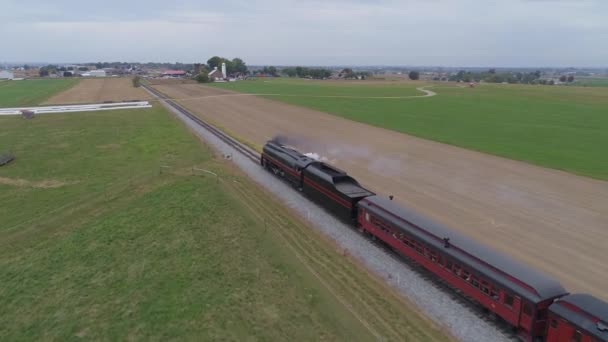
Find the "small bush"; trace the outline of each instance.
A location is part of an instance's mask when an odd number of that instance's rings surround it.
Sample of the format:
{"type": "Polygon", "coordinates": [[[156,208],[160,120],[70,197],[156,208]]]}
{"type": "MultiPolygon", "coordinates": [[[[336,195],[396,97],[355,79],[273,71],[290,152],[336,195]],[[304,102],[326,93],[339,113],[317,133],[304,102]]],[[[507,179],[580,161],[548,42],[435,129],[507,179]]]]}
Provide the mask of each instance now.
{"type": "Polygon", "coordinates": [[[194,79],[199,83],[209,83],[213,82],[213,79],[209,77],[208,73],[206,71],[202,71],[202,72],[195,76],[194,79]]]}
{"type": "Polygon", "coordinates": [[[139,76],[135,76],[132,80],[133,86],[137,88],[140,87],[141,83],[141,77],[139,76]]]}

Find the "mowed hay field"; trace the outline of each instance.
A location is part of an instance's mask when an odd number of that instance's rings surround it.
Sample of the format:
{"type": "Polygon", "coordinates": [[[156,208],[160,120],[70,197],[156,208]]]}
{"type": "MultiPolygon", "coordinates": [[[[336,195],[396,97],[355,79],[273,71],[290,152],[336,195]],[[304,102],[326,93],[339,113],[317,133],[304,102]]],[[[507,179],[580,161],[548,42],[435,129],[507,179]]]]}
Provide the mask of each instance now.
{"type": "Polygon", "coordinates": [[[29,340],[196,340],[365,341],[376,340],[447,341],[443,333],[341,254],[233,168],[223,158],[218,159],[160,106],[149,110],[110,111],[47,115],[26,121],[19,117],[0,117],[0,147],[14,151],[17,160],[0,169],[0,318],[0,341],[29,340]],[[217,173],[220,178],[192,172],[194,167],[217,173]]]}
{"type": "Polygon", "coordinates": [[[62,92],[78,84],[78,79],[42,79],[38,80],[5,81],[0,83],[0,107],[34,106],[43,102],[55,94],[62,92]]]}
{"type": "Polygon", "coordinates": [[[91,103],[99,103],[107,101],[119,102],[123,101],[144,100],[150,99],[150,95],[141,88],[137,88],[133,86],[131,78],[99,78],[97,79],[84,79],[79,82],[78,85],[64,92],[62,92],[50,98],[43,104],[68,104],[91,103]]]}
{"type": "Polygon", "coordinates": [[[415,88],[426,85],[420,82],[355,82],[316,81],[281,79],[269,79],[241,82],[212,84],[215,87],[254,94],[282,94],[288,96],[268,95],[271,99],[314,109],[357,121],[441,142],[591,177],[608,180],[608,160],[605,156],[605,148],[608,144],[608,88],[561,87],[485,84],[472,88],[450,84],[437,84],[431,89],[439,95],[433,97],[393,99],[382,98],[374,99],[357,97],[409,95],[416,92],[415,88]],[[332,95],[347,95],[353,98],[325,97],[332,95]]]}

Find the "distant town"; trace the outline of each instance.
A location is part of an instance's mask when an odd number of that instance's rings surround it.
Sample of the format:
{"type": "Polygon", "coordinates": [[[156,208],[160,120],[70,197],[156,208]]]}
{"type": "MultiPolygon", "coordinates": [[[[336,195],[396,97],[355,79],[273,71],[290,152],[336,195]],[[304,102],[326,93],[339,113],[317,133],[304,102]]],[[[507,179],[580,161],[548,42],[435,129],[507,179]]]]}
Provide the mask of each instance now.
{"type": "Polygon", "coordinates": [[[531,84],[554,85],[591,85],[586,81],[598,78],[603,79],[608,77],[608,68],[515,68],[449,67],[367,66],[278,66],[247,65],[240,58],[228,59],[222,57],[214,56],[205,63],[143,63],[111,62],[51,64],[41,63],[0,63],[0,79],[16,80],[38,78],[103,77],[138,76],[145,78],[198,78],[199,82],[235,81],[252,77],[294,77],[316,79],[351,79],[355,80],[378,79],[404,79],[445,82],[531,84]]]}

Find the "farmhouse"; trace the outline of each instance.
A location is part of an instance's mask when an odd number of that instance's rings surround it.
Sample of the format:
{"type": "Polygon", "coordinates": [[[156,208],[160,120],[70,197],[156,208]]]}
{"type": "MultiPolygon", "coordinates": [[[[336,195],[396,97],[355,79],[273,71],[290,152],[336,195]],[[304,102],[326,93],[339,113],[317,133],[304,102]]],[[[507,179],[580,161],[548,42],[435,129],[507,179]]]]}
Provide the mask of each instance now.
{"type": "Polygon", "coordinates": [[[210,72],[209,73],[209,78],[211,78],[217,81],[226,79],[226,75],[220,70],[216,67],[210,72]]]}
{"type": "Polygon", "coordinates": [[[215,81],[221,81],[228,80],[227,68],[225,63],[222,63],[221,67],[221,71],[216,67],[214,67],[214,70],[209,73],[209,78],[214,80],[215,81]]]}
{"type": "Polygon", "coordinates": [[[14,74],[12,72],[4,70],[0,70],[0,79],[8,79],[10,80],[14,79],[14,74]]]}

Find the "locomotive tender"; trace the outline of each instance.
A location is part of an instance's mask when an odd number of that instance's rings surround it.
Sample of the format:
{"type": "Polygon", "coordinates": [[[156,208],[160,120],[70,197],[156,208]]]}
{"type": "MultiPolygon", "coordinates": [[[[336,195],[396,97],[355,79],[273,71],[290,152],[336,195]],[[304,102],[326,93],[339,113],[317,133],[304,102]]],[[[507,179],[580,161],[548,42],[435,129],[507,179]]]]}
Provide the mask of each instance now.
{"type": "Polygon", "coordinates": [[[499,253],[388,199],[377,195],[363,187],[345,172],[323,162],[307,157],[294,149],[270,140],[264,147],[260,162],[262,166],[295,187],[338,218],[350,222],[363,233],[381,241],[396,252],[413,260],[442,280],[511,325],[523,341],[572,342],[585,342],[608,341],[608,304],[587,294],[569,295],[559,282],[506,256],[499,253]]]}

